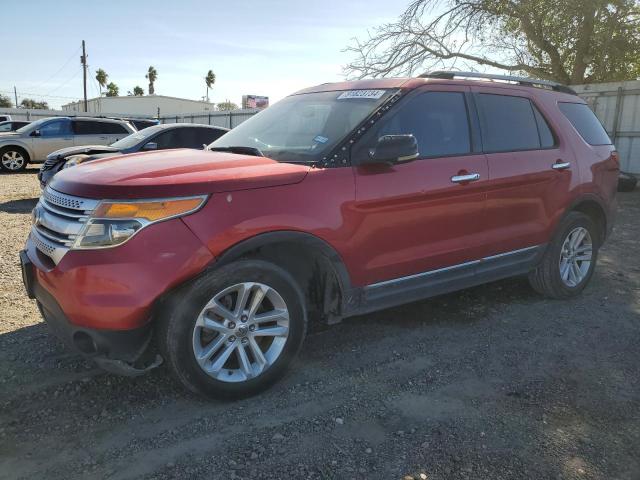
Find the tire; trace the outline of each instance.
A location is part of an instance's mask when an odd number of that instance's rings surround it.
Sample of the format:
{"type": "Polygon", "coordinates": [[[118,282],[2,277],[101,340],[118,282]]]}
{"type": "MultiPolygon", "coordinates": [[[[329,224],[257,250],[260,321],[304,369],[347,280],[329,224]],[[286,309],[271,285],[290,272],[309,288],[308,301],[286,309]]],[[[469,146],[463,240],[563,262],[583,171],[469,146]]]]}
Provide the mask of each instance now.
{"type": "Polygon", "coordinates": [[[267,389],[284,375],[299,351],[306,335],[307,319],[302,292],[290,274],[274,264],[260,260],[240,260],[207,273],[184,287],[165,306],[157,332],[160,350],[172,374],[190,391],[209,397],[226,399],[247,397],[267,389]],[[238,302],[242,292],[247,292],[245,306],[252,307],[252,301],[261,298],[256,315],[250,312],[255,308],[239,309],[238,302]],[[265,322],[267,315],[278,321],[265,322]],[[266,332],[280,334],[271,338],[266,332]],[[256,351],[256,346],[262,353],[262,359],[256,351]]]}
{"type": "Polygon", "coordinates": [[[621,173],[618,179],[617,191],[622,192],[630,192],[635,190],[638,181],[637,178],[632,175],[628,174],[621,173]]]}
{"type": "Polygon", "coordinates": [[[598,251],[601,235],[592,219],[588,216],[580,212],[569,212],[560,224],[552,241],[548,246],[540,263],[529,275],[529,281],[534,290],[550,298],[559,299],[569,298],[577,295],[584,289],[591,279],[597,260],[598,251]],[[588,232],[583,237],[583,243],[578,244],[577,249],[571,245],[572,239],[577,240],[584,231],[588,232]],[[572,259],[576,260],[577,270],[571,267],[572,259]],[[587,265],[586,259],[590,250],[590,258],[587,265]],[[590,242],[590,249],[586,243],[590,242]],[[566,264],[570,264],[567,271],[566,264]],[[569,259],[565,264],[564,259],[569,259]]]}
{"type": "Polygon", "coordinates": [[[10,146],[0,149],[0,167],[3,171],[11,173],[19,172],[24,170],[29,162],[29,157],[25,151],[22,148],[10,146]]]}

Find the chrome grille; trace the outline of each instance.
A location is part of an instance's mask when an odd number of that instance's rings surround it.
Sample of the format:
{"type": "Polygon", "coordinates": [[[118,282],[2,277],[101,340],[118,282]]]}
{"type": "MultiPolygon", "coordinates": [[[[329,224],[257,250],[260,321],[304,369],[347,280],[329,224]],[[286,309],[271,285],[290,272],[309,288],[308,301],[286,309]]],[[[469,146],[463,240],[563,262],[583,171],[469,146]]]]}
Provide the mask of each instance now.
{"type": "Polygon", "coordinates": [[[33,219],[31,232],[31,236],[38,250],[52,259],[57,265],[73,244],[87,219],[96,207],[100,201],[85,198],[77,197],[61,193],[47,187],[35,208],[32,215],[33,219]]]}

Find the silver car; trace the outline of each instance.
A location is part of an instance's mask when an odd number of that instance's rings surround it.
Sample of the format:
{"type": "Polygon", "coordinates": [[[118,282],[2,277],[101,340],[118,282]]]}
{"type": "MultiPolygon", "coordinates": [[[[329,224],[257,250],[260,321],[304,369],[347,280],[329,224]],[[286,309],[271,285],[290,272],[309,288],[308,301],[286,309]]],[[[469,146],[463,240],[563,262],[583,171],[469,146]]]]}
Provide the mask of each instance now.
{"type": "Polygon", "coordinates": [[[48,154],[61,148],[86,145],[108,145],[127,136],[136,131],[128,122],[114,119],[83,117],[52,117],[36,121],[14,132],[0,133],[0,167],[6,172],[17,172],[23,170],[30,163],[40,163],[44,162],[48,154]]]}

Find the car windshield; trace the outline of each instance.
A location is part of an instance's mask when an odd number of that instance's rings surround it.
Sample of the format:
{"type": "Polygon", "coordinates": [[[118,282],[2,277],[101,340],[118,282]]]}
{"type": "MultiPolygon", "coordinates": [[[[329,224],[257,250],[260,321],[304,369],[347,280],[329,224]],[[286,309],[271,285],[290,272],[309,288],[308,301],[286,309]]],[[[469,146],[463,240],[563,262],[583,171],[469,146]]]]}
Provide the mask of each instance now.
{"type": "Polygon", "coordinates": [[[388,98],[392,90],[368,90],[334,91],[294,95],[287,97],[244,122],[211,144],[208,149],[242,148],[257,149],[266,156],[281,162],[318,162],[327,154],[372,112],[388,98]]]}
{"type": "Polygon", "coordinates": [[[154,127],[149,127],[123,138],[109,145],[120,150],[131,148],[148,139],[152,136],[159,132],[163,130],[163,126],[152,126],[154,127]]]}

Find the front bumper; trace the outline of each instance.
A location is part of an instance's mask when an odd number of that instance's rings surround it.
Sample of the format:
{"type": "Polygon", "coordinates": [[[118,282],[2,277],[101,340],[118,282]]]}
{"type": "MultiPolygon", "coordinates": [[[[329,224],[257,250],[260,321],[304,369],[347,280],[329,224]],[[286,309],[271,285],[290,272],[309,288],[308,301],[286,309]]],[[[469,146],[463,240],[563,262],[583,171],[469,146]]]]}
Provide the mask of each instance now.
{"type": "Polygon", "coordinates": [[[143,374],[161,364],[162,360],[158,355],[149,365],[134,367],[134,362],[138,361],[146,351],[152,337],[152,329],[150,323],[137,329],[118,331],[102,330],[80,327],[71,323],[53,296],[39,284],[34,275],[34,267],[25,251],[21,251],[20,257],[23,274],[23,281],[29,297],[36,299],[38,308],[43,318],[52,332],[68,346],[85,356],[92,359],[102,368],[113,373],[129,376],[135,376],[143,374]]]}
{"type": "Polygon", "coordinates": [[[175,287],[199,274],[213,259],[212,255],[180,219],[174,219],[144,228],[134,238],[122,245],[112,248],[92,250],[70,250],[56,266],[51,259],[38,250],[31,235],[26,244],[26,254],[32,265],[33,284],[53,297],[69,323],[77,327],[99,330],[134,330],[145,326],[152,318],[154,306],[158,299],[175,287]]]}

